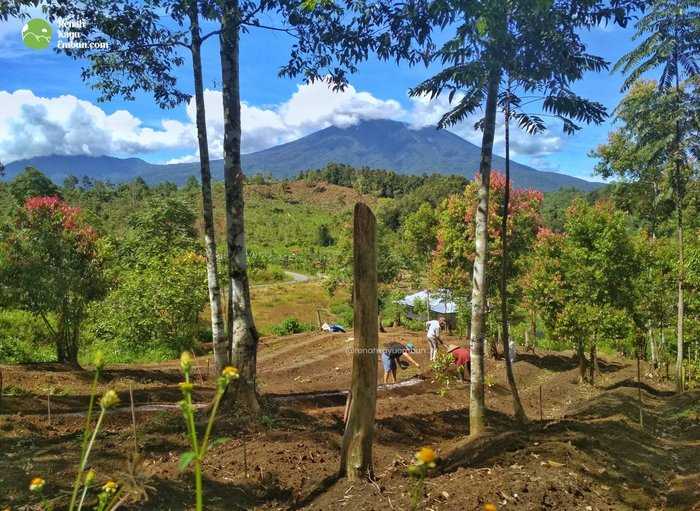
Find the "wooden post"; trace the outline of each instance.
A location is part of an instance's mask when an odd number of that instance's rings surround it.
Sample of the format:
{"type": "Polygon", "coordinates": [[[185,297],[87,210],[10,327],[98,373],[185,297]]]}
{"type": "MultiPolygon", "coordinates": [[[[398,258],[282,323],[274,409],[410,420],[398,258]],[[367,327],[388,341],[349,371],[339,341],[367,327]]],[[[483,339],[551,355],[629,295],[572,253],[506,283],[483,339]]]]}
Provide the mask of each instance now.
{"type": "Polygon", "coordinates": [[[318,326],[319,330],[321,330],[322,326],[322,322],[320,310],[318,308],[316,311],[318,326]]]}
{"type": "Polygon", "coordinates": [[[50,390],[47,394],[47,407],[48,421],[48,425],[51,426],[51,404],[50,399],[51,395],[51,391],[50,390]]]}
{"type": "Polygon", "coordinates": [[[1,368],[0,370],[0,411],[2,408],[2,401],[4,393],[4,385],[3,372],[1,368]]]}
{"type": "Polygon", "coordinates": [[[543,418],[543,408],[542,389],[542,385],[540,385],[539,388],[539,403],[540,419],[542,422],[543,418]]]}
{"type": "Polygon", "coordinates": [[[376,233],[376,221],[374,215],[365,203],[356,203],[354,210],[353,251],[354,347],[352,381],[351,388],[352,398],[341,450],[340,476],[347,476],[351,481],[373,476],[372,447],[376,409],[377,375],[378,321],[376,249],[375,243],[376,233]]]}
{"type": "Polygon", "coordinates": [[[132,419],[133,436],[134,446],[134,455],[138,454],[138,443],[136,423],[135,410],[132,385],[130,382],[129,387],[130,404],[132,419]]]}
{"type": "Polygon", "coordinates": [[[643,427],[643,409],[642,394],[641,381],[640,358],[640,353],[638,348],[637,350],[637,373],[638,391],[639,417],[640,427],[643,427]]]}

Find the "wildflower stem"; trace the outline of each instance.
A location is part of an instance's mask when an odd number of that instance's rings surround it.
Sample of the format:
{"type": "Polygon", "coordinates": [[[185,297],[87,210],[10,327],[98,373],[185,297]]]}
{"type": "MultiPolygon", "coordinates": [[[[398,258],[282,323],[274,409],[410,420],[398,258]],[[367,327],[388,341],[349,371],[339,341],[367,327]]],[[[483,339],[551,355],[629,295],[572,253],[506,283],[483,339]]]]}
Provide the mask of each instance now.
{"type": "MultiPolygon", "coordinates": [[[[194,418],[194,414],[192,398],[191,392],[185,392],[185,400],[187,404],[187,408],[186,419],[188,422],[193,450],[198,457],[199,454],[198,442],[194,418]]],[[[189,372],[185,372],[186,383],[190,383],[189,372]]]]}
{"type": "Polygon", "coordinates": [[[73,496],[69,507],[69,511],[73,511],[77,494],[87,462],[89,455],[106,412],[105,408],[102,408],[89,443],[86,448],[81,461],[78,472],[75,485],[73,491],[73,496]]]}
{"type": "Polygon", "coordinates": [[[97,367],[94,376],[91,388],[89,405],[86,420],[81,448],[80,460],[80,467],[77,473],[74,481],[73,490],[69,507],[69,511],[74,511],[76,501],[82,477],[83,468],[83,461],[85,458],[85,453],[90,435],[90,428],[96,393],[96,388],[100,373],[99,367],[97,367]]]}
{"type": "Polygon", "coordinates": [[[196,502],[196,511],[203,511],[203,490],[202,481],[201,460],[197,457],[194,461],[195,482],[196,502]]]}
{"type": "Polygon", "coordinates": [[[80,472],[81,477],[84,470],[88,460],[90,452],[92,448],[97,434],[99,430],[104,417],[106,412],[105,408],[102,408],[99,416],[94,430],[92,436],[82,459],[79,472],[80,472]]]}
{"type": "Polygon", "coordinates": [[[221,388],[217,388],[217,393],[216,393],[211,413],[209,418],[204,437],[201,450],[202,460],[206,454],[208,447],[209,440],[214,421],[218,411],[219,405],[223,395],[223,391],[221,388]]]}
{"type": "Polygon", "coordinates": [[[81,511],[83,505],[88,489],[88,484],[84,485],[82,495],[80,501],[78,505],[77,511],[81,511]]]}

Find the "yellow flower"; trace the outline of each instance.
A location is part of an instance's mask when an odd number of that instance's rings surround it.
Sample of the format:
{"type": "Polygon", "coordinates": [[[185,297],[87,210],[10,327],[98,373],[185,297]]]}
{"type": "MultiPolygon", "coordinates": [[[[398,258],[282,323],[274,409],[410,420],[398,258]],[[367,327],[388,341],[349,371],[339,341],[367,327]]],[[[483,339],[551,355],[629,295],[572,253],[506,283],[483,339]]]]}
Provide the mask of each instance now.
{"type": "Polygon", "coordinates": [[[85,476],[85,485],[89,485],[94,479],[96,474],[95,475],[95,471],[91,469],[91,470],[88,471],[85,476]]]}
{"type": "Polygon", "coordinates": [[[193,383],[187,382],[181,382],[178,384],[183,393],[191,393],[194,387],[193,383]]]}
{"type": "Polygon", "coordinates": [[[186,351],[181,354],[180,359],[180,363],[181,367],[184,372],[189,372],[193,362],[193,358],[191,354],[186,351]]]}
{"type": "Polygon", "coordinates": [[[423,464],[429,465],[434,463],[436,459],[436,453],[432,448],[428,447],[422,447],[415,456],[418,461],[418,463],[423,464]]]}
{"type": "Polygon", "coordinates": [[[484,511],[497,511],[497,506],[491,503],[488,503],[484,505],[484,511]]]}
{"type": "Polygon", "coordinates": [[[36,477],[31,480],[29,487],[30,492],[41,492],[43,489],[45,484],[45,480],[40,477],[36,477]]]}
{"type": "Polygon", "coordinates": [[[102,491],[108,494],[113,494],[117,491],[118,485],[113,481],[109,481],[102,486],[102,491]]]}
{"type": "Polygon", "coordinates": [[[229,381],[233,379],[238,379],[239,377],[239,372],[237,368],[230,366],[226,366],[222,371],[222,376],[223,376],[229,381]]]}
{"type": "Polygon", "coordinates": [[[95,354],[94,359],[94,363],[96,370],[100,371],[104,368],[105,364],[104,357],[101,351],[97,351],[95,354]]]}
{"type": "Polygon", "coordinates": [[[115,406],[119,403],[119,398],[115,391],[110,389],[110,390],[106,391],[102,397],[100,401],[100,405],[104,410],[111,408],[115,406]]]}

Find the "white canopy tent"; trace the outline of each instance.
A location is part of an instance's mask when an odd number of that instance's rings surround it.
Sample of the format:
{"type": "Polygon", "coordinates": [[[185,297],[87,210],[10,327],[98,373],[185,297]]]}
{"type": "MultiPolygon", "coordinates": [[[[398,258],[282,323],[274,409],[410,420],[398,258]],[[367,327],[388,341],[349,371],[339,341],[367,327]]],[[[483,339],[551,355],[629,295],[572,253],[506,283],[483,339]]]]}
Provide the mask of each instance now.
{"type": "Polygon", "coordinates": [[[422,290],[406,296],[397,302],[412,309],[417,301],[425,303],[429,303],[429,309],[431,313],[442,315],[454,315],[457,311],[457,304],[449,299],[449,292],[446,290],[439,290],[433,293],[427,290],[422,290]]]}

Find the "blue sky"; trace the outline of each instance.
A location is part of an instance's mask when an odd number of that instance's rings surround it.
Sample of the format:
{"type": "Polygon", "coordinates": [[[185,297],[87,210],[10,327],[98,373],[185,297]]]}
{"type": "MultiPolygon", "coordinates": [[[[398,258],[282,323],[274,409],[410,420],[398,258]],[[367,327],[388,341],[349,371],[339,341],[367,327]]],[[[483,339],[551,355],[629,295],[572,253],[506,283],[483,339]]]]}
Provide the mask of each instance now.
{"type": "MultiPolygon", "coordinates": [[[[46,154],[105,154],[122,157],[135,156],[154,162],[193,161],[197,156],[192,121],[193,110],[185,105],[165,111],[158,108],[146,94],[131,102],[117,100],[107,103],[97,103],[97,94],[80,77],[81,63],[47,50],[31,50],[23,46],[21,38],[22,21],[10,20],[0,23],[0,160],[7,161],[46,154]]],[[[277,78],[278,70],[285,62],[291,43],[290,37],[282,33],[257,30],[243,36],[241,46],[241,91],[243,102],[243,150],[249,152],[289,141],[332,124],[349,125],[366,118],[395,118],[416,126],[433,124],[446,107],[445,99],[434,103],[408,98],[407,90],[429,75],[423,67],[410,68],[373,59],[361,65],[358,73],[351,77],[351,87],[343,94],[333,94],[321,84],[306,86],[295,80],[277,78]]],[[[537,138],[517,133],[513,138],[514,159],[542,170],[553,170],[590,179],[594,162],[586,153],[606,139],[612,123],[609,119],[604,125],[584,127],[577,135],[566,136],[556,127],[537,138]]],[[[221,120],[219,63],[216,37],[207,41],[203,57],[212,156],[220,156],[223,131],[221,120]]],[[[632,28],[604,27],[583,34],[589,51],[613,62],[632,47],[632,28]]],[[[620,100],[621,75],[604,72],[589,74],[574,86],[578,93],[601,102],[611,111],[620,100]]],[[[450,130],[479,145],[480,136],[467,122],[450,130]]],[[[180,88],[192,92],[190,69],[186,64],[178,73],[180,88]]],[[[497,135],[496,152],[503,153],[502,143],[497,135]]],[[[55,25],[53,46],[57,38],[55,25]]]]}

